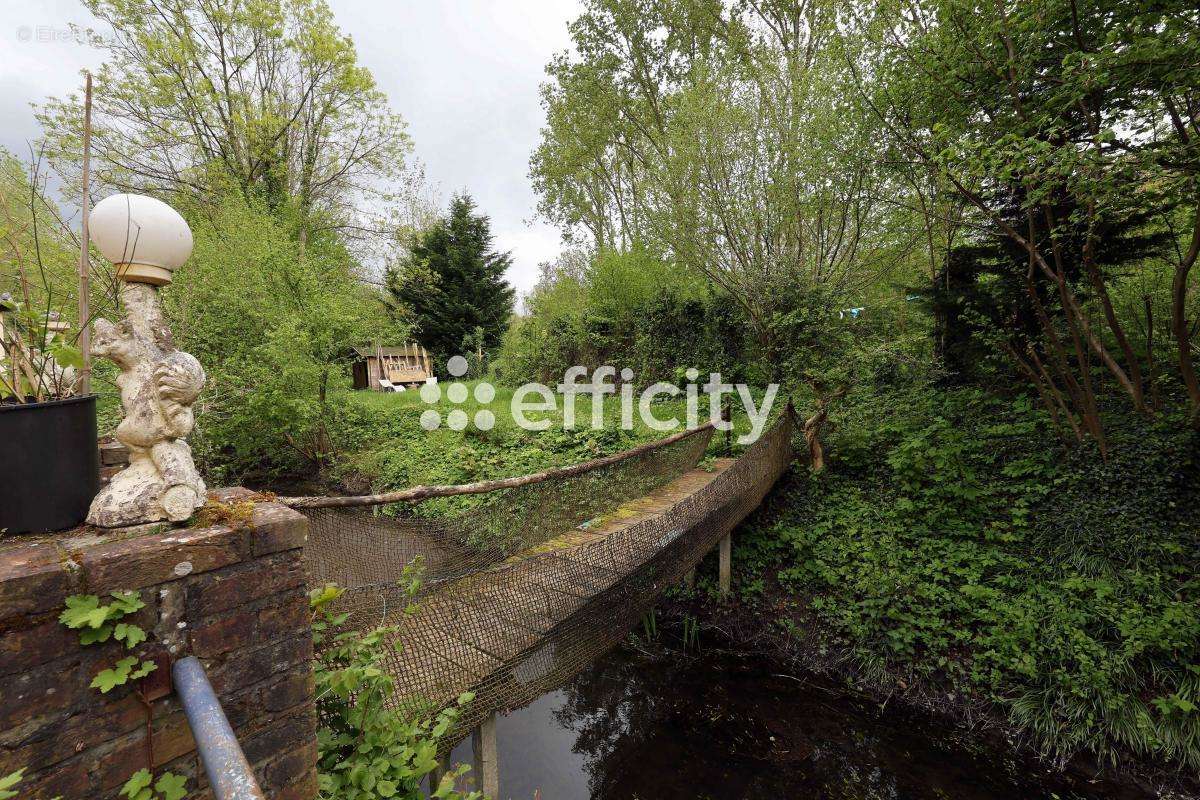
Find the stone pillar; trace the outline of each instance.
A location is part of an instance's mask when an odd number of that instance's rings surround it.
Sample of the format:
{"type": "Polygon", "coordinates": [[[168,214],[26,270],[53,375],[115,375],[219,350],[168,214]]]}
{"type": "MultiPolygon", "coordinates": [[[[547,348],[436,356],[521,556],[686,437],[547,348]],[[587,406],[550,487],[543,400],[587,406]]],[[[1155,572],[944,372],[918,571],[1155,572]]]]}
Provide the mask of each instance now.
{"type": "Polygon", "coordinates": [[[499,800],[499,786],[496,720],[495,713],[488,715],[472,733],[472,747],[474,759],[473,770],[477,787],[489,798],[499,800]]]}
{"type": "Polygon", "coordinates": [[[720,590],[722,595],[728,595],[731,587],[731,535],[727,534],[720,540],[719,547],[719,582],[720,590]]]}
{"type": "Polygon", "coordinates": [[[185,717],[170,688],[169,657],[192,654],[200,658],[267,796],[275,800],[312,800],[316,795],[316,722],[311,665],[312,643],[302,554],[308,528],[306,518],[280,505],[258,501],[244,489],[218,493],[225,504],[204,510],[209,520],[189,528],[146,526],[135,531],[82,528],[62,535],[0,538],[0,776],[24,767],[25,779],[17,786],[21,800],[114,798],[129,776],[148,765],[147,731],[151,731],[154,774],[168,770],[187,776],[190,798],[210,798],[185,717]],[[156,688],[167,695],[145,704],[133,685],[121,686],[104,695],[89,685],[94,675],[127,654],[117,641],[81,647],[78,633],[57,622],[66,597],[76,594],[108,595],[113,590],[138,591],[146,607],[127,619],[143,628],[150,638],[134,651],[142,657],[162,662],[142,686],[152,698],[156,688]]]}

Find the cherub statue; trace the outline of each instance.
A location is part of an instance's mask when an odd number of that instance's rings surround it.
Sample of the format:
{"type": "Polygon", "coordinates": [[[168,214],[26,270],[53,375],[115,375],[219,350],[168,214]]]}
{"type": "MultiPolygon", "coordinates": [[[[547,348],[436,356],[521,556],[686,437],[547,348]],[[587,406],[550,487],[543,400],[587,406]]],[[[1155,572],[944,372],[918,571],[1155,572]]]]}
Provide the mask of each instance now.
{"type": "Polygon", "coordinates": [[[181,523],[206,502],[206,488],[194,464],[191,451],[185,439],[195,424],[191,407],[205,384],[205,373],[196,358],[175,348],[170,330],[163,319],[156,288],[146,283],[123,282],[120,288],[127,316],[117,325],[102,319],[95,322],[91,351],[94,356],[108,358],[122,369],[117,380],[125,415],[114,437],[130,450],[130,465],[111,480],[92,502],[87,522],[104,528],[164,520],[181,523]]]}

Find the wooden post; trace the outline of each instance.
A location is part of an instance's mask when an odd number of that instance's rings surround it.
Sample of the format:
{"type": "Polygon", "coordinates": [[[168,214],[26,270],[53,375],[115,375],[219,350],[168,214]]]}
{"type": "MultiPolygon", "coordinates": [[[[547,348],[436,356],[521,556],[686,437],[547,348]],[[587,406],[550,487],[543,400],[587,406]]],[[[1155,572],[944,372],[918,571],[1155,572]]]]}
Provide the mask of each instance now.
{"type": "Polygon", "coordinates": [[[727,534],[720,540],[719,549],[719,580],[720,590],[722,595],[729,595],[731,584],[731,534],[727,534]]]}
{"type": "Polygon", "coordinates": [[[497,750],[496,722],[495,713],[488,715],[472,733],[472,744],[476,785],[488,798],[499,799],[499,784],[497,750]]]}
{"type": "Polygon", "coordinates": [[[83,138],[82,193],[82,219],[79,267],[79,295],[78,300],[79,346],[82,352],[83,366],[80,372],[79,383],[81,396],[91,394],[92,358],[91,354],[90,301],[89,222],[88,218],[90,209],[90,149],[92,93],[92,77],[90,72],[85,72],[85,94],[83,138]]]}

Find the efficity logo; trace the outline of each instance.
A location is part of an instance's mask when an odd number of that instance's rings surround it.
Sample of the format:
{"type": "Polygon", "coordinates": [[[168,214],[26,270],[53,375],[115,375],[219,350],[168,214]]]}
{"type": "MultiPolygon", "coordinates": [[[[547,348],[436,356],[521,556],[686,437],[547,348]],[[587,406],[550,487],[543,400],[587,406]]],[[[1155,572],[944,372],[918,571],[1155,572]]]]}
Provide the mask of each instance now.
{"type": "MultiPolygon", "coordinates": [[[[727,396],[739,400],[750,425],[750,432],[738,436],[737,442],[745,446],[758,440],[765,428],[779,390],[778,383],[769,383],[757,404],[749,385],[724,383],[720,372],[709,373],[707,382],[699,385],[700,371],[693,368],[686,370],[684,387],[661,381],[649,385],[639,393],[635,391],[634,371],[628,368],[619,371],[621,383],[616,382],[618,370],[611,366],[600,366],[590,372],[585,366],[572,366],[565,371],[562,382],[553,388],[537,382],[523,384],[514,391],[508,407],[515,425],[527,431],[545,431],[552,426],[551,416],[561,411],[563,428],[574,430],[579,424],[576,398],[590,397],[590,405],[586,407],[589,428],[599,431],[608,427],[610,419],[604,412],[606,395],[615,395],[619,403],[618,427],[623,430],[633,430],[635,412],[645,426],[661,433],[700,425],[700,396],[708,397],[708,420],[720,431],[732,430],[732,422],[722,419],[721,410],[727,396]],[[660,398],[673,399],[684,397],[683,417],[663,415],[663,409],[654,405],[660,398]]],[[[455,355],[447,363],[448,373],[457,380],[447,386],[445,396],[453,406],[464,406],[472,395],[478,404],[486,406],[495,400],[496,388],[486,381],[478,382],[472,391],[462,379],[468,371],[467,358],[455,355]]],[[[421,413],[420,424],[426,431],[434,431],[444,424],[451,430],[462,431],[472,423],[480,430],[489,431],[497,424],[494,411],[481,407],[471,417],[464,408],[456,407],[447,412],[444,420],[440,411],[430,408],[421,413]]],[[[420,397],[427,405],[441,405],[442,385],[432,380],[420,387],[420,397]]]]}

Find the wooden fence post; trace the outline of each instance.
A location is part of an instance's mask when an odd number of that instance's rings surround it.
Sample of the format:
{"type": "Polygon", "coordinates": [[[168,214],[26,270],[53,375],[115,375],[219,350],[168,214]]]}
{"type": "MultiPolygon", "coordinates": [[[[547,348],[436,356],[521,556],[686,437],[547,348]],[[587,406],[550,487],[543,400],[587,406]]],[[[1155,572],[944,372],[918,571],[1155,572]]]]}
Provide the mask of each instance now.
{"type": "Polygon", "coordinates": [[[496,723],[495,713],[490,713],[472,733],[472,745],[474,760],[474,771],[476,775],[476,785],[487,797],[499,800],[499,786],[496,723]]]}

